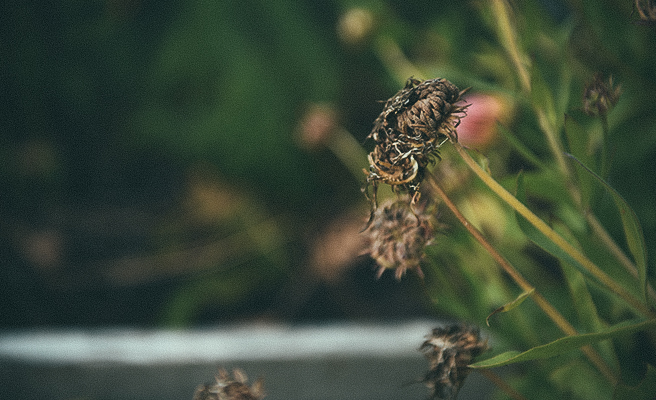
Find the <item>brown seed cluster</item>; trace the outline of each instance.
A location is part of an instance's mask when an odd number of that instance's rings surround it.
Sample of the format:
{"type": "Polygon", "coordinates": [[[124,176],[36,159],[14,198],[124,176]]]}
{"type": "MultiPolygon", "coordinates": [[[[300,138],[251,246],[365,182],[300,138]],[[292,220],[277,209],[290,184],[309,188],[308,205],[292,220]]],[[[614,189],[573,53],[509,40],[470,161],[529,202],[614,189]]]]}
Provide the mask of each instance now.
{"type": "Polygon", "coordinates": [[[656,25],[656,2],[653,0],[635,0],[634,4],[638,14],[639,18],[635,23],[646,25],[656,25]]]}
{"type": "Polygon", "coordinates": [[[432,241],[434,232],[431,217],[420,210],[414,210],[407,195],[394,200],[389,200],[374,212],[371,223],[367,231],[369,244],[369,254],[380,266],[377,274],[379,278],[386,269],[395,269],[395,278],[400,279],[408,269],[414,269],[423,278],[423,273],[420,268],[420,262],[423,257],[425,247],[432,241]]]}
{"type": "Polygon", "coordinates": [[[404,88],[386,102],[383,111],[374,122],[373,130],[368,137],[375,141],[375,147],[369,155],[370,168],[368,172],[367,185],[372,184],[374,201],[378,182],[391,185],[394,191],[403,191],[415,195],[426,168],[438,154],[438,147],[448,139],[457,141],[456,129],[468,106],[458,104],[464,91],[460,91],[456,86],[447,80],[438,78],[421,82],[417,79],[409,78],[404,88]]]}
{"type": "Polygon", "coordinates": [[[470,371],[469,365],[473,358],[487,350],[487,340],[482,340],[478,328],[464,325],[458,324],[440,328],[435,328],[432,333],[422,345],[420,349],[428,359],[430,363],[430,368],[424,379],[424,383],[433,390],[432,399],[446,399],[451,400],[456,399],[459,390],[470,371]]]}
{"type": "Polygon", "coordinates": [[[250,388],[247,384],[248,379],[245,373],[239,369],[233,370],[233,377],[224,369],[219,369],[218,373],[215,377],[216,380],[214,384],[206,385],[202,385],[197,388],[194,394],[193,400],[259,400],[264,398],[263,384],[261,380],[257,380],[250,388]]]}
{"type": "Polygon", "coordinates": [[[612,77],[609,78],[607,82],[603,82],[601,74],[596,73],[592,81],[585,86],[583,96],[583,105],[585,113],[592,116],[602,116],[607,114],[618,102],[621,91],[621,86],[614,87],[612,77]]]}

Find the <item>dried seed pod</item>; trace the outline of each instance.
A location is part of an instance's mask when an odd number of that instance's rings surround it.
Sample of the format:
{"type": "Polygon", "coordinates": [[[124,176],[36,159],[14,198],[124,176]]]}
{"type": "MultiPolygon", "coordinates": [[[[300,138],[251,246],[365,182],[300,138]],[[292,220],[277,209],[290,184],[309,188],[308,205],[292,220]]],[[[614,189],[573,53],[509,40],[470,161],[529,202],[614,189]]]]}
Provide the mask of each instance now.
{"type": "Polygon", "coordinates": [[[423,257],[425,248],[433,240],[434,230],[430,215],[424,214],[422,210],[413,210],[409,196],[403,196],[399,199],[385,202],[374,214],[370,225],[367,231],[369,244],[369,254],[380,266],[377,274],[379,278],[386,269],[395,269],[395,278],[400,279],[408,269],[413,269],[423,278],[423,273],[420,267],[420,263],[423,257]]]}
{"type": "Polygon", "coordinates": [[[607,82],[603,82],[601,74],[598,73],[594,75],[594,79],[585,86],[583,96],[583,105],[585,113],[592,116],[598,116],[606,115],[618,102],[621,91],[621,86],[614,87],[612,77],[609,77],[607,82]]]}
{"type": "Polygon", "coordinates": [[[454,131],[467,106],[457,105],[465,91],[461,91],[453,84],[447,80],[438,78],[421,82],[413,78],[409,78],[404,88],[387,101],[382,112],[374,122],[374,126],[369,136],[379,143],[399,140],[404,141],[402,137],[398,137],[398,133],[413,139],[420,144],[427,140],[433,140],[440,136],[449,138],[457,142],[457,136],[454,131]]]}
{"type": "Polygon", "coordinates": [[[460,91],[457,87],[447,80],[438,78],[422,82],[410,77],[404,88],[387,101],[381,113],[374,122],[373,130],[368,137],[376,142],[375,148],[369,155],[370,168],[368,172],[367,185],[372,184],[374,188],[374,200],[377,184],[381,182],[392,186],[395,191],[404,191],[414,195],[423,179],[425,168],[439,155],[438,149],[445,140],[457,141],[456,129],[468,106],[458,104],[464,91],[460,91]]]}
{"type": "Polygon", "coordinates": [[[418,155],[406,154],[397,154],[393,151],[383,151],[380,147],[376,147],[368,156],[370,164],[370,175],[376,179],[388,184],[393,185],[397,187],[410,184],[417,180],[419,171],[420,164],[414,157],[418,155]]]}
{"type": "Polygon", "coordinates": [[[634,6],[638,14],[639,18],[636,22],[637,24],[646,25],[656,25],[656,5],[653,0],[635,0],[634,6]]]}
{"type": "Polygon", "coordinates": [[[481,340],[479,328],[460,324],[439,328],[435,328],[432,333],[422,345],[420,349],[429,360],[430,368],[424,379],[424,383],[433,390],[432,398],[452,400],[456,398],[459,390],[470,371],[469,365],[473,358],[487,350],[487,340],[481,340]]]}
{"type": "Polygon", "coordinates": [[[263,384],[261,380],[257,380],[250,388],[247,384],[248,379],[245,373],[239,369],[233,370],[234,379],[225,369],[219,369],[218,373],[215,377],[215,383],[210,385],[202,385],[197,388],[194,395],[193,400],[259,400],[264,398],[263,384]]]}

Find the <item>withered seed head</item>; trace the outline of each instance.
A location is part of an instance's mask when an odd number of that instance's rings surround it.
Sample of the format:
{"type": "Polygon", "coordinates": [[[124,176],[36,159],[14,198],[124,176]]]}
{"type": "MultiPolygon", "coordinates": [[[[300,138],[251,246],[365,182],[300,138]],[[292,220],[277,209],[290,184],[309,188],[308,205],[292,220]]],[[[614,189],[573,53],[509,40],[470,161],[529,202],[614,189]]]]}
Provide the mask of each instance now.
{"type": "Polygon", "coordinates": [[[455,399],[465,379],[470,371],[469,365],[474,357],[478,356],[488,348],[486,340],[481,340],[478,328],[460,324],[439,328],[435,328],[420,348],[429,361],[430,368],[424,379],[424,383],[433,390],[432,399],[455,399]]]}
{"type": "Polygon", "coordinates": [[[375,196],[376,185],[380,182],[391,185],[394,191],[405,191],[414,194],[423,178],[425,168],[433,161],[434,157],[439,157],[438,148],[445,140],[457,141],[456,128],[466,111],[467,105],[458,105],[464,92],[447,80],[438,78],[421,82],[417,79],[409,78],[404,88],[387,101],[382,112],[374,122],[374,127],[368,137],[376,141],[376,146],[369,156],[370,168],[368,172],[367,184],[373,184],[375,196]]]}
{"type": "Polygon", "coordinates": [[[585,113],[592,116],[605,115],[617,104],[621,91],[621,86],[613,87],[613,80],[610,76],[607,82],[603,82],[602,79],[601,74],[596,73],[592,81],[585,86],[583,96],[583,105],[585,113]]]}
{"type": "Polygon", "coordinates": [[[637,24],[648,25],[656,25],[656,5],[653,0],[635,0],[635,10],[637,10],[639,18],[636,22],[637,24]]]}
{"type": "Polygon", "coordinates": [[[259,400],[264,398],[263,384],[261,380],[257,380],[250,388],[247,384],[248,379],[245,373],[239,369],[233,370],[233,379],[225,369],[219,369],[218,373],[215,377],[215,383],[210,385],[202,385],[197,388],[194,395],[193,400],[259,400]]]}
{"type": "Polygon", "coordinates": [[[395,269],[395,278],[400,279],[408,269],[414,269],[423,278],[423,273],[420,268],[420,262],[423,257],[425,247],[431,242],[434,232],[430,215],[423,214],[423,210],[413,211],[409,196],[403,196],[398,199],[388,201],[375,211],[370,225],[367,231],[370,249],[369,253],[379,266],[378,275],[379,278],[386,269],[395,269]]]}

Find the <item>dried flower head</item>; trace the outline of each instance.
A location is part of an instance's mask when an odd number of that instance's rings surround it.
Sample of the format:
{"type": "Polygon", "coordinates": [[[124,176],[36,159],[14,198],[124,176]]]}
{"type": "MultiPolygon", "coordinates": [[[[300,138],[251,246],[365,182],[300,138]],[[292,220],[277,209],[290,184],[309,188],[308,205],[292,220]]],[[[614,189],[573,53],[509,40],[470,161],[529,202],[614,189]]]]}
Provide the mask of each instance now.
{"type": "Polygon", "coordinates": [[[421,82],[410,77],[404,88],[387,101],[382,112],[374,122],[374,126],[368,138],[372,138],[376,144],[369,156],[370,168],[368,172],[367,185],[372,184],[374,188],[374,202],[377,184],[380,182],[391,185],[394,191],[404,191],[414,194],[423,178],[425,168],[438,154],[438,147],[448,139],[457,141],[456,129],[468,106],[458,104],[464,91],[460,91],[456,86],[447,80],[438,78],[421,82]]]}
{"type": "Polygon", "coordinates": [[[430,368],[424,379],[424,383],[433,390],[432,399],[455,399],[465,379],[470,371],[469,365],[473,358],[487,350],[487,340],[482,340],[478,328],[460,324],[439,328],[435,328],[432,333],[422,345],[420,349],[429,360],[430,368]]]}
{"type": "Polygon", "coordinates": [[[589,115],[594,116],[600,115],[601,116],[605,115],[615,106],[619,99],[621,92],[621,86],[613,87],[613,80],[610,76],[607,82],[603,82],[602,79],[601,74],[596,73],[592,81],[585,86],[583,96],[583,102],[584,112],[589,115]]]}
{"type": "Polygon", "coordinates": [[[215,383],[210,385],[202,385],[197,388],[194,395],[193,400],[258,400],[264,398],[263,383],[259,378],[250,388],[247,384],[248,379],[245,373],[239,369],[232,370],[234,378],[224,369],[219,369],[218,373],[215,377],[215,383]]]}
{"type": "Polygon", "coordinates": [[[646,25],[652,25],[656,24],[656,3],[652,0],[635,0],[635,8],[637,11],[639,19],[636,23],[646,25]]]}
{"type": "Polygon", "coordinates": [[[395,269],[395,278],[400,279],[408,269],[414,269],[423,278],[423,273],[420,268],[420,262],[423,257],[425,248],[433,238],[434,231],[430,216],[426,214],[421,210],[413,210],[409,196],[402,196],[397,199],[388,201],[375,211],[372,220],[368,229],[369,253],[379,266],[377,275],[379,278],[386,269],[395,269]]]}

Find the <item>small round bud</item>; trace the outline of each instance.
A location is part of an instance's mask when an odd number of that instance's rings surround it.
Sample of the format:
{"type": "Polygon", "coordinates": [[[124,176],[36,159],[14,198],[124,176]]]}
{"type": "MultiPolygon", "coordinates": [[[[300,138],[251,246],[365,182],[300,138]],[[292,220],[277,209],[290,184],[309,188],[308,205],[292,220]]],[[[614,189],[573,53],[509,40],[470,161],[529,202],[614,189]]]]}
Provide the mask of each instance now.
{"type": "Polygon", "coordinates": [[[338,23],[337,32],[341,40],[350,45],[355,45],[363,42],[370,34],[373,28],[374,19],[372,13],[368,10],[360,8],[352,8],[342,15],[338,23]]]}

